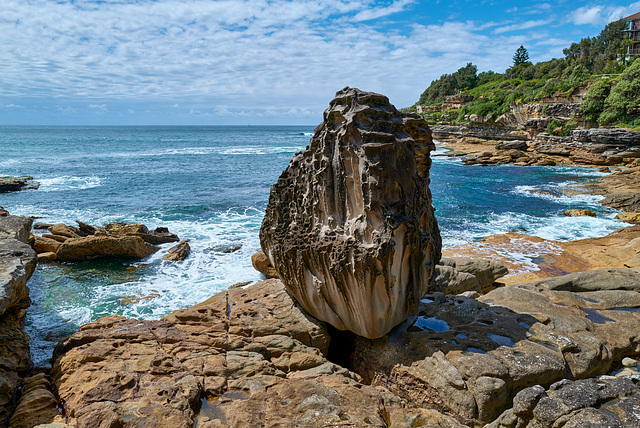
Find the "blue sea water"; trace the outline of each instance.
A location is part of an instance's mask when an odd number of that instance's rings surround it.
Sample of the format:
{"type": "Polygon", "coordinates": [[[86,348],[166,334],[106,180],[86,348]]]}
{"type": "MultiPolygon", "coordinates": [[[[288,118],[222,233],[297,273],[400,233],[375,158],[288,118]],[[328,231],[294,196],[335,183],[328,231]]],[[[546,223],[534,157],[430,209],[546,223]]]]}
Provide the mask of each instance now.
{"type": "MultiPolygon", "coordinates": [[[[37,216],[39,222],[72,224],[77,220],[99,225],[114,221],[143,223],[152,228],[163,226],[191,241],[192,254],[185,262],[174,263],[162,261],[162,255],[171,244],[163,244],[163,250],[140,262],[123,261],[47,264],[40,265],[29,283],[33,304],[28,311],[26,328],[31,338],[32,353],[36,364],[46,364],[56,341],[76,330],[81,324],[112,314],[145,319],[159,318],[175,309],[193,305],[237,282],[258,280],[261,276],[251,266],[250,256],[259,249],[258,232],[271,187],[294,154],[306,147],[312,134],[313,127],[192,127],[154,126],[150,127],[0,127],[0,175],[31,175],[41,183],[40,189],[0,195],[0,205],[15,215],[37,216]],[[237,252],[225,253],[218,250],[223,245],[241,245],[237,252]]],[[[474,241],[493,233],[516,231],[552,239],[565,240],[604,235],[623,226],[601,207],[594,196],[571,196],[566,191],[570,183],[582,181],[601,174],[588,168],[500,166],[495,167],[465,166],[457,159],[436,155],[431,172],[431,188],[444,245],[450,246],[474,241]],[[561,212],[569,208],[590,208],[598,213],[598,218],[565,218],[561,212]]]]}

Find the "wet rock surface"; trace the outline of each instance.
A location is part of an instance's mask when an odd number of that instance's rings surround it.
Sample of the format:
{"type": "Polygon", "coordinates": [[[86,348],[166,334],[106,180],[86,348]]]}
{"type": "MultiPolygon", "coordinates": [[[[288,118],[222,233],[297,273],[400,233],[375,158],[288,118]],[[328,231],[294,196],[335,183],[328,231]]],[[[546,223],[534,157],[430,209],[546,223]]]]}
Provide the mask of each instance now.
{"type": "Polygon", "coordinates": [[[637,334],[637,326],[640,321],[640,274],[629,269],[598,272],[599,278],[580,278],[580,273],[568,278],[499,288],[475,300],[459,296],[448,296],[438,293],[424,297],[417,317],[393,330],[386,338],[375,340],[357,338],[349,367],[374,385],[382,386],[418,407],[433,408],[448,414],[462,416],[465,423],[473,425],[489,423],[510,407],[513,399],[520,391],[534,385],[548,386],[563,379],[579,379],[605,374],[626,356],[640,354],[640,339],[637,334]]]}
{"type": "Polygon", "coordinates": [[[345,87],[331,102],[307,149],[296,155],[273,187],[260,233],[261,247],[289,291],[309,313],[341,330],[349,330],[366,337],[380,337],[416,310],[420,298],[426,290],[440,256],[441,241],[433,211],[429,187],[430,150],[435,149],[428,126],[419,116],[399,113],[382,95],[345,87]]]}
{"type": "Polygon", "coordinates": [[[29,231],[32,223],[31,218],[7,215],[0,216],[0,427],[9,426],[9,420],[17,403],[19,389],[22,385],[22,378],[33,366],[30,356],[29,339],[23,329],[26,310],[30,306],[29,291],[26,284],[36,266],[36,254],[27,243],[29,231]]]}
{"type": "Polygon", "coordinates": [[[189,255],[191,251],[189,244],[189,239],[181,241],[179,244],[170,248],[165,256],[163,256],[163,260],[172,261],[181,261],[186,259],[189,255]]]}

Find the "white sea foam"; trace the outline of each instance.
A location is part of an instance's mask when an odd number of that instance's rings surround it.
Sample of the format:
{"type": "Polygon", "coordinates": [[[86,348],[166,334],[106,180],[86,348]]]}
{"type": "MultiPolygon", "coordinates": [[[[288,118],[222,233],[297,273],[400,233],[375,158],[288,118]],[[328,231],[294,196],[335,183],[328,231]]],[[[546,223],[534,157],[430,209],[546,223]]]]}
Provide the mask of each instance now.
{"type": "Polygon", "coordinates": [[[51,178],[39,179],[37,180],[41,185],[38,191],[48,192],[66,190],[79,190],[92,188],[102,186],[104,181],[103,177],[93,176],[80,177],[74,176],[63,176],[51,178]]]}
{"type": "MultiPolygon", "coordinates": [[[[14,166],[19,164],[23,162],[22,161],[18,159],[8,159],[6,160],[0,161],[0,168],[6,168],[14,166]]],[[[0,176],[2,175],[6,175],[4,173],[0,172],[0,176]]]]}
{"type": "Polygon", "coordinates": [[[294,153],[299,151],[303,149],[303,147],[281,147],[259,146],[260,147],[252,146],[246,147],[234,147],[222,149],[218,153],[225,155],[263,155],[267,154],[288,153],[294,153]]]}
{"type": "Polygon", "coordinates": [[[212,147],[194,147],[176,148],[147,152],[134,152],[112,153],[103,155],[109,158],[135,158],[154,157],[177,156],[202,155],[261,155],[283,153],[294,153],[303,149],[304,145],[296,146],[275,146],[266,145],[262,146],[234,146],[212,147]]]}
{"type": "Polygon", "coordinates": [[[598,202],[604,198],[600,195],[580,194],[567,194],[568,186],[575,183],[565,182],[551,185],[538,186],[528,185],[519,185],[515,187],[512,193],[522,196],[549,200],[567,205],[586,204],[590,206],[598,206],[598,202]]]}
{"type": "Polygon", "coordinates": [[[597,237],[606,235],[625,226],[626,224],[612,218],[615,213],[605,215],[601,213],[599,217],[564,217],[560,212],[557,216],[545,217],[538,217],[522,213],[507,212],[498,214],[491,214],[486,221],[471,222],[465,225],[464,230],[442,230],[443,247],[448,248],[455,246],[477,241],[486,236],[510,232],[516,232],[539,237],[549,240],[563,241],[597,237]]]}

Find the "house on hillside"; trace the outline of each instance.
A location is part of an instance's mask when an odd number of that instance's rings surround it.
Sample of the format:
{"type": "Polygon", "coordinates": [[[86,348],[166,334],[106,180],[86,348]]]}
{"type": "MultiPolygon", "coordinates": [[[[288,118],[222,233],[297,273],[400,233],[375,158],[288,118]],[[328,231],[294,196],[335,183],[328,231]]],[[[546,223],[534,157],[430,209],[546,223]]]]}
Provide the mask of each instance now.
{"type": "Polygon", "coordinates": [[[629,40],[633,43],[628,47],[627,55],[629,57],[640,54],[640,12],[621,19],[623,21],[627,22],[627,26],[624,31],[628,36],[629,40]]]}

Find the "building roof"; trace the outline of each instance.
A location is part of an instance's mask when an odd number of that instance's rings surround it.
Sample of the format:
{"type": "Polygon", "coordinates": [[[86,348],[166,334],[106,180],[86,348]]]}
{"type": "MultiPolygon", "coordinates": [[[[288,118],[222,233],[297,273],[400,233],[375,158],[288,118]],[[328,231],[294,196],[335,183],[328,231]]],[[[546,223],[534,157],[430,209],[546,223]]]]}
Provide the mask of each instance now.
{"type": "Polygon", "coordinates": [[[627,17],[622,18],[621,20],[625,21],[632,20],[640,19],[640,12],[639,12],[637,13],[636,13],[627,17]]]}

